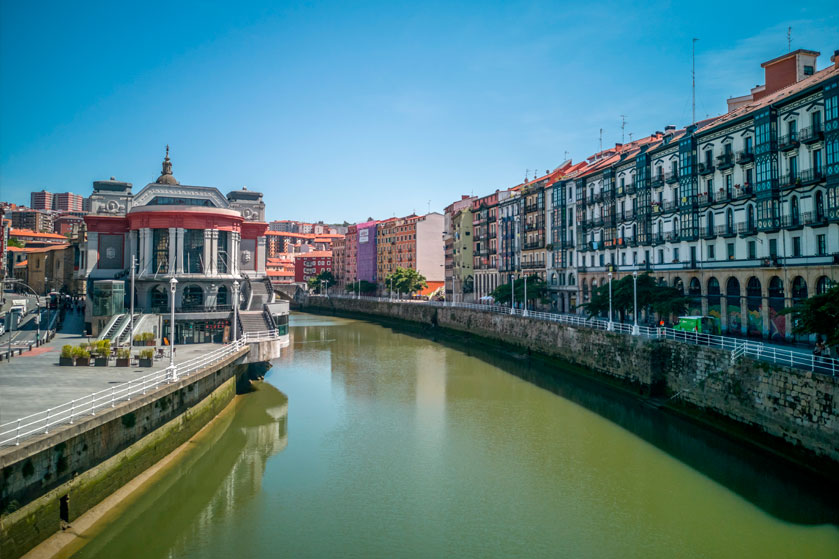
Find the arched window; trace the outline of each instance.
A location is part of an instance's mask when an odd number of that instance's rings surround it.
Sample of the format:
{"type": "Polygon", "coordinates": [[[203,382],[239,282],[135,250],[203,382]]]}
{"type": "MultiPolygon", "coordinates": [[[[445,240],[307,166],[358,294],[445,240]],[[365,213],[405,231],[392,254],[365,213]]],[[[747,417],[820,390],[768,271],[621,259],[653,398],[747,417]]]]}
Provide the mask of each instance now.
{"type": "Polygon", "coordinates": [[[689,288],[689,296],[697,297],[701,295],[701,285],[699,281],[696,277],[692,277],[690,281],[689,288]]]}
{"type": "Polygon", "coordinates": [[[739,299],[740,293],[740,288],[739,281],[735,277],[731,277],[727,282],[726,289],[726,295],[729,297],[738,297],[739,299]]]}
{"type": "Polygon", "coordinates": [[[708,295],[711,296],[716,295],[720,295],[720,285],[718,281],[715,277],[711,277],[708,281],[708,295]]]}
{"type": "Polygon", "coordinates": [[[217,306],[225,306],[230,304],[230,300],[227,287],[223,285],[218,288],[216,302],[217,306]]]}
{"type": "Polygon", "coordinates": [[[168,294],[166,289],[162,285],[157,285],[152,289],[150,302],[152,308],[160,312],[166,312],[168,301],[168,294]]]}
{"type": "Polygon", "coordinates": [[[572,286],[576,285],[575,284],[575,277],[573,273],[569,273],[568,278],[568,284],[572,286]]]}
{"type": "Polygon", "coordinates": [[[783,299],[784,295],[783,283],[781,279],[777,276],[773,276],[770,280],[768,291],[768,298],[778,298],[783,299]]]}
{"type": "Polygon", "coordinates": [[[676,277],[673,281],[673,287],[677,289],[680,293],[684,294],[684,288],[683,283],[680,277],[676,277]]]}
{"type": "Polygon", "coordinates": [[[824,211],[824,200],[823,195],[821,191],[817,191],[815,195],[815,214],[816,220],[819,224],[823,221],[825,216],[824,211]]]}
{"type": "Polygon", "coordinates": [[[753,276],[747,281],[747,297],[755,297],[759,298],[762,296],[761,291],[761,284],[758,278],[753,276]]]}
{"type": "Polygon", "coordinates": [[[808,293],[807,286],[806,282],[803,277],[799,276],[794,278],[792,286],[792,298],[795,302],[804,300],[808,297],[808,293]]]}
{"type": "Polygon", "coordinates": [[[557,275],[556,273],[552,273],[551,276],[551,285],[552,285],[556,286],[558,283],[557,275]]]}
{"type": "Polygon", "coordinates": [[[818,278],[816,288],[816,293],[820,295],[825,293],[832,288],[832,281],[826,276],[822,276],[818,278]]]}
{"type": "Polygon", "coordinates": [[[185,287],[182,296],[182,301],[181,308],[185,310],[193,310],[200,309],[203,304],[203,291],[199,285],[190,285],[185,287]]]}
{"type": "Polygon", "coordinates": [[[757,277],[753,276],[748,279],[746,290],[746,297],[747,313],[746,320],[747,334],[751,336],[761,336],[763,328],[762,322],[763,302],[762,298],[761,283],[757,277]]]}
{"type": "Polygon", "coordinates": [[[795,196],[793,196],[790,201],[790,213],[792,225],[798,225],[800,220],[800,216],[798,198],[795,196]]]}

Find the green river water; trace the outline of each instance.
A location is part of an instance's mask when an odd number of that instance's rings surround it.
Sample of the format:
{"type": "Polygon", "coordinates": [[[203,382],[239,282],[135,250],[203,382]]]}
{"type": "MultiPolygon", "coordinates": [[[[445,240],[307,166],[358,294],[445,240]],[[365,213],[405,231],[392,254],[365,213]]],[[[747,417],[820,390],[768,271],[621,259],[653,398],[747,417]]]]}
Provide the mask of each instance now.
{"type": "Polygon", "coordinates": [[[520,355],[501,354],[466,343],[443,343],[372,323],[303,314],[292,315],[291,344],[253,393],[243,396],[208,429],[172,467],[155,476],[149,485],[110,514],[71,556],[80,558],[419,557],[784,557],[798,558],[839,557],[839,496],[836,489],[791,466],[652,407],[620,391],[520,355]]]}

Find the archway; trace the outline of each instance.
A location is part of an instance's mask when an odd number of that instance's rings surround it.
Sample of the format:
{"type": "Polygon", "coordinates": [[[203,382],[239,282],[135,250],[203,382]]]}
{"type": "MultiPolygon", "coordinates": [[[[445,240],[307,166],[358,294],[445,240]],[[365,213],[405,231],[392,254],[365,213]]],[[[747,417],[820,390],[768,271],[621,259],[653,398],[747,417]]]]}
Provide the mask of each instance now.
{"type": "Polygon", "coordinates": [[[680,294],[684,295],[684,286],[682,281],[680,277],[675,277],[673,280],[673,287],[678,290],[680,294]]]}
{"type": "Polygon", "coordinates": [[[822,276],[818,278],[816,286],[816,294],[821,295],[825,293],[832,288],[832,282],[828,276],[822,276]]]}
{"type": "Polygon", "coordinates": [[[720,285],[718,281],[714,276],[708,279],[707,289],[708,309],[708,315],[721,320],[721,296],[720,285]]]}
{"type": "Polygon", "coordinates": [[[780,314],[785,306],[783,281],[777,276],[773,276],[770,280],[768,290],[768,301],[770,325],[770,330],[769,334],[771,340],[783,340],[786,335],[786,315],[780,314]]]}
{"type": "Polygon", "coordinates": [[[741,331],[742,320],[740,302],[740,285],[738,280],[734,277],[730,277],[726,284],[726,290],[727,324],[728,332],[736,334],[741,331]]]}
{"type": "Polygon", "coordinates": [[[157,285],[151,290],[150,297],[150,305],[152,312],[165,313],[168,305],[168,292],[163,286],[157,285]]]}
{"type": "Polygon", "coordinates": [[[184,311],[193,310],[200,310],[203,305],[203,291],[199,285],[188,285],[183,290],[181,307],[184,311]]]}
{"type": "MultiPolygon", "coordinates": [[[[808,290],[806,280],[801,276],[796,276],[793,281],[791,293],[792,295],[792,302],[794,306],[808,298],[808,290]]],[[[795,334],[795,340],[805,340],[808,336],[804,334],[795,334]]],[[[795,320],[791,326],[795,327],[795,320]]]]}
{"type": "Polygon", "coordinates": [[[761,283],[757,277],[753,276],[748,279],[746,290],[747,314],[747,335],[752,336],[761,336],[762,330],[762,298],[761,283]]]}
{"type": "Polygon", "coordinates": [[[688,314],[693,315],[702,315],[701,290],[701,285],[697,277],[692,277],[689,283],[688,294],[690,298],[688,306],[688,314]]]}

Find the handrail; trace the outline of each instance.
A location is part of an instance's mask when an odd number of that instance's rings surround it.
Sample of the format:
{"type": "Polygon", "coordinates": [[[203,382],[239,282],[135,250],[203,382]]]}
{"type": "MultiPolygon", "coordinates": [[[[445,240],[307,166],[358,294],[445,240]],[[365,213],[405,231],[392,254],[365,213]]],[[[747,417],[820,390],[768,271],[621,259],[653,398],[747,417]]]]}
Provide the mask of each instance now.
{"type": "Polygon", "coordinates": [[[131,400],[132,396],[142,395],[163,385],[167,385],[192,374],[237,352],[250,343],[280,339],[277,329],[257,332],[245,333],[241,338],[203,355],[148,374],[71,401],[0,425],[0,448],[12,445],[19,445],[21,441],[36,435],[48,433],[50,429],[67,424],[72,424],[87,417],[95,416],[98,410],[115,407],[117,403],[131,400]]]}
{"type": "MultiPolygon", "coordinates": [[[[638,336],[654,339],[667,339],[695,345],[703,345],[731,352],[732,361],[741,357],[793,367],[835,377],[839,375],[839,358],[823,357],[766,345],[762,342],[695,332],[687,332],[665,327],[652,327],[638,325],[638,336]]],[[[439,307],[453,307],[505,314],[510,314],[535,319],[600,330],[609,330],[609,321],[593,318],[586,318],[580,315],[554,313],[522,309],[492,304],[459,303],[362,296],[366,300],[375,300],[380,302],[423,304],[439,307]]],[[[633,324],[612,322],[611,331],[628,335],[633,335],[633,324]]],[[[329,295],[330,298],[349,299],[356,299],[359,297],[344,295],[329,295]]],[[[319,295],[310,295],[310,297],[327,297],[319,295]]]]}

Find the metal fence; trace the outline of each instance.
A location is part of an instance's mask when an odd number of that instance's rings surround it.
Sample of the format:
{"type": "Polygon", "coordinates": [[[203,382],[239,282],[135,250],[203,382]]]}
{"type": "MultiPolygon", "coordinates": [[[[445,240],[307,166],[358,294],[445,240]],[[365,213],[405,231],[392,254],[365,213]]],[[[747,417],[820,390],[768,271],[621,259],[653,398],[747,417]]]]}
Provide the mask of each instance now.
{"type": "Polygon", "coordinates": [[[15,445],[30,437],[47,433],[58,426],[75,423],[96,415],[97,411],[115,407],[118,402],[130,401],[134,397],[189,376],[237,352],[250,343],[279,339],[278,331],[261,331],[263,332],[246,333],[239,339],[203,355],[129,381],[73,400],[52,408],[0,425],[0,447],[15,445]]]}
{"type": "MultiPolygon", "coordinates": [[[[532,319],[561,323],[572,326],[612,331],[629,335],[636,335],[653,339],[669,339],[691,344],[708,346],[730,352],[732,361],[742,357],[808,370],[822,374],[839,375],[839,359],[814,355],[799,351],[780,348],[757,341],[695,332],[687,332],[664,327],[652,327],[616,322],[609,323],[605,320],[577,315],[528,310],[492,304],[458,303],[384,297],[361,297],[365,300],[373,300],[382,302],[420,304],[443,308],[462,308],[494,313],[520,316],[532,319]]],[[[331,298],[350,299],[359,298],[346,295],[330,295],[331,298]]]]}

